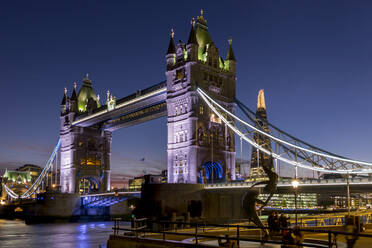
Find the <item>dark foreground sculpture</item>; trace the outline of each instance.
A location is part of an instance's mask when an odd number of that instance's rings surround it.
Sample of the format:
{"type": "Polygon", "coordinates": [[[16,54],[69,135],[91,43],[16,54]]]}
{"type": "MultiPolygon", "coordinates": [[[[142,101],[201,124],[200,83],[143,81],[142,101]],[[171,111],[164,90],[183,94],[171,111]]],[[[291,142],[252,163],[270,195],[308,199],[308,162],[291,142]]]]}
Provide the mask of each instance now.
{"type": "Polygon", "coordinates": [[[255,224],[260,227],[264,226],[258,216],[256,208],[257,204],[261,205],[259,212],[269,202],[273,195],[273,194],[277,192],[277,188],[278,176],[275,171],[273,165],[273,157],[264,161],[263,169],[267,176],[269,180],[258,182],[253,184],[243,196],[242,199],[242,207],[245,211],[249,220],[255,224]],[[257,189],[253,189],[254,186],[265,184],[265,186],[262,193],[269,194],[268,198],[264,201],[258,199],[259,193],[257,189]]]}

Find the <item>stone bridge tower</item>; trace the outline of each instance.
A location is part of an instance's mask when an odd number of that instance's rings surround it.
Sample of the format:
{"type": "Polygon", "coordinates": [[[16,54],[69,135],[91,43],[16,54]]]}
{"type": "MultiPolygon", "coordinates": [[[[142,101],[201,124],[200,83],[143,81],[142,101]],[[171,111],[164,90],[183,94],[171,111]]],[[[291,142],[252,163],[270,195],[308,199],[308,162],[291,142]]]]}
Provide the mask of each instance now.
{"type": "Polygon", "coordinates": [[[76,84],[74,84],[74,89],[71,97],[68,97],[66,88],[61,105],[61,125],[60,129],[61,149],[61,160],[60,177],[61,191],[68,193],[81,193],[104,192],[108,191],[110,186],[110,156],[111,132],[107,131],[102,131],[99,126],[83,127],[72,125],[77,116],[82,116],[92,114],[100,105],[99,99],[94,92],[91,81],[87,76],[83,80],[82,86],[78,94],[76,92],[76,84]]]}
{"type": "Polygon", "coordinates": [[[231,43],[229,39],[229,48],[225,61],[220,57],[218,49],[213,42],[208,30],[207,22],[202,13],[195,22],[193,18],[188,40],[186,44],[180,41],[175,46],[173,29],[171,33],[170,42],[166,56],[167,68],[166,72],[167,88],[168,136],[168,183],[192,183],[221,182],[235,179],[235,154],[234,135],[221,121],[218,117],[213,114],[198,96],[196,90],[198,86],[233,113],[235,109],[234,101],[236,90],[236,62],[231,43]]]}

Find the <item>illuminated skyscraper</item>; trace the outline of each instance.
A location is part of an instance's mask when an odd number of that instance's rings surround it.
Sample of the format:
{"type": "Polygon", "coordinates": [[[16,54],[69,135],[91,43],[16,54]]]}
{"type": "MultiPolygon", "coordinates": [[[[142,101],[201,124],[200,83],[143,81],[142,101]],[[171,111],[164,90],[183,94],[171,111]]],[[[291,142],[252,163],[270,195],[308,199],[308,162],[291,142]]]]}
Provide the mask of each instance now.
{"type": "MultiPolygon", "coordinates": [[[[252,147],[251,166],[250,177],[255,178],[261,178],[265,176],[265,174],[262,168],[264,163],[272,163],[272,160],[270,156],[260,151],[254,147],[252,147]]],[[[267,119],[266,107],[264,94],[264,90],[262,88],[259,92],[257,101],[256,122],[256,127],[270,134],[270,130],[268,126],[267,119]]],[[[269,138],[255,131],[254,136],[255,142],[264,148],[271,151],[271,143],[269,138]]]]}

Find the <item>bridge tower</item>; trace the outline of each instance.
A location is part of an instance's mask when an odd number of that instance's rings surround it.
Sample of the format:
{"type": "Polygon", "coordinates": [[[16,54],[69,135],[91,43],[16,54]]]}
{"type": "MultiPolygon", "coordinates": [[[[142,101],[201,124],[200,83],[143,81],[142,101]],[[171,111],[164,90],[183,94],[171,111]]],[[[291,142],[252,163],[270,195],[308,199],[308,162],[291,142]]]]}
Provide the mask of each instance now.
{"type": "Polygon", "coordinates": [[[94,113],[95,110],[100,107],[99,97],[97,97],[93,90],[92,83],[87,74],[86,78],[83,79],[83,82],[78,94],[76,94],[76,82],[71,97],[67,97],[67,90],[65,90],[61,106],[61,125],[60,129],[61,149],[61,160],[60,177],[61,191],[67,193],[105,192],[109,190],[110,184],[110,149],[112,136],[110,131],[102,131],[98,125],[86,127],[74,126],[73,123],[77,115],[86,115],[94,113]]]}
{"type": "MultiPolygon", "coordinates": [[[[250,176],[252,178],[262,178],[266,176],[265,172],[263,170],[262,166],[266,163],[274,163],[270,156],[263,152],[256,149],[256,148],[252,147],[251,163],[250,176]]],[[[264,95],[264,91],[262,88],[259,92],[257,101],[256,120],[256,127],[270,134],[270,130],[268,126],[267,119],[265,99],[264,95]]],[[[254,138],[255,142],[267,150],[271,151],[271,145],[270,138],[261,134],[254,132],[254,138]]]]}
{"type": "Polygon", "coordinates": [[[233,113],[235,109],[234,101],[236,88],[236,61],[231,44],[231,38],[229,42],[229,49],[225,61],[220,57],[218,49],[213,42],[209,32],[206,20],[201,12],[196,21],[192,20],[191,29],[187,43],[180,41],[175,46],[174,33],[172,29],[166,59],[167,66],[166,75],[167,86],[168,140],[167,152],[168,156],[168,183],[198,183],[228,181],[235,178],[235,154],[234,135],[221,121],[218,117],[213,114],[198,96],[197,87],[202,89],[233,113]]]}

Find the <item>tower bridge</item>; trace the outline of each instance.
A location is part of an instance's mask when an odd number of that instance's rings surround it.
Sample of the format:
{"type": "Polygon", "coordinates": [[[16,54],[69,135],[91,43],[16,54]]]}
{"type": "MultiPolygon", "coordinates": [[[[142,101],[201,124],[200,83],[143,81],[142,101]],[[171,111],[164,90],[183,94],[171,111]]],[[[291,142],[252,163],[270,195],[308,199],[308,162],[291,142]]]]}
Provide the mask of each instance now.
{"type": "Polygon", "coordinates": [[[61,186],[62,192],[76,193],[82,191],[82,185],[87,183],[93,191],[104,192],[109,190],[110,166],[110,148],[113,131],[163,116],[167,116],[168,124],[168,183],[194,183],[212,181],[222,181],[235,179],[235,150],[233,133],[220,123],[218,118],[213,119],[211,114],[200,100],[196,90],[198,86],[213,93],[220,103],[232,111],[234,110],[235,86],[235,57],[230,43],[229,49],[225,60],[222,59],[210,36],[206,22],[203,16],[199,16],[192,24],[187,44],[180,42],[176,45],[174,41],[174,34],[172,30],[166,57],[167,68],[165,81],[118,100],[107,91],[106,105],[101,105],[99,100],[94,91],[92,83],[88,76],[83,80],[83,85],[77,93],[76,84],[70,98],[65,90],[61,107],[61,186]],[[208,170],[218,170],[220,173],[208,173],[208,170]]]}
{"type": "MultiPolygon", "coordinates": [[[[166,56],[166,80],[117,100],[108,90],[105,103],[101,105],[101,100],[94,91],[92,82],[88,75],[83,80],[79,91],[76,83],[70,96],[65,88],[61,104],[60,129],[60,139],[40,176],[28,190],[20,196],[14,193],[11,188],[4,186],[7,193],[13,198],[27,198],[36,192],[56,158],[60,153],[60,181],[61,191],[67,193],[82,193],[101,194],[110,191],[111,148],[112,133],[117,130],[161,117],[167,117],[167,155],[168,183],[205,184],[222,185],[236,179],[235,165],[236,151],[235,138],[240,141],[240,148],[245,143],[252,147],[252,177],[264,177],[263,164],[271,164],[276,167],[281,162],[294,167],[316,171],[320,173],[363,174],[372,173],[372,163],[354,160],[320,149],[292,136],[268,122],[263,91],[259,93],[257,111],[252,111],[236,98],[236,60],[232,47],[232,40],[229,38],[229,47],[224,60],[211,38],[205,17],[201,15],[192,21],[188,38],[186,43],[179,41],[176,46],[174,39],[174,33],[172,29],[166,56]],[[236,114],[238,109],[242,112],[244,116],[236,114]]],[[[229,184],[231,188],[237,185],[229,184]]]]}

